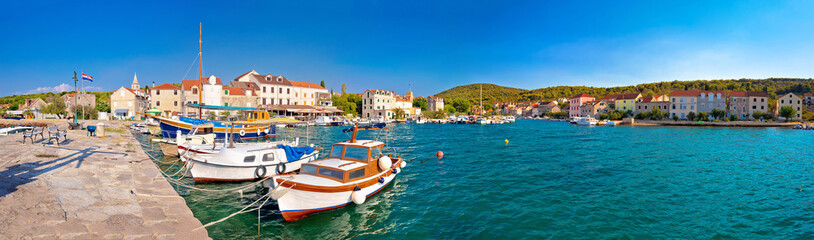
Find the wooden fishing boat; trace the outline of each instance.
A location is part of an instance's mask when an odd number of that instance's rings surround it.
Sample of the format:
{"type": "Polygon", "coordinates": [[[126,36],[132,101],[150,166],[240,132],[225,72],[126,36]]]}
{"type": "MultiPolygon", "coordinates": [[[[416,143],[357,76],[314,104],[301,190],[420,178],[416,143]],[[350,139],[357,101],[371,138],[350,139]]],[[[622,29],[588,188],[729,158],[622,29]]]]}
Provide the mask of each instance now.
{"type": "Polygon", "coordinates": [[[305,163],[298,174],[274,177],[270,184],[273,189],[271,195],[273,199],[277,200],[280,211],[286,221],[295,221],[315,213],[339,208],[353,203],[358,204],[364,203],[366,199],[389,185],[407,164],[400,158],[382,154],[384,143],[372,140],[356,140],[357,130],[361,128],[357,125],[352,128],[353,133],[350,140],[336,143],[332,147],[330,157],[305,163]]]}
{"type": "Polygon", "coordinates": [[[189,168],[193,178],[197,182],[230,181],[244,181],[262,179],[299,170],[301,165],[309,161],[317,159],[319,152],[312,147],[299,147],[284,145],[268,145],[268,143],[248,143],[226,147],[213,154],[202,154],[190,153],[188,159],[191,163],[189,168]]]}
{"type": "Polygon", "coordinates": [[[248,110],[254,108],[227,107],[211,106],[188,104],[190,106],[212,109],[222,109],[246,111],[246,121],[229,123],[202,119],[198,119],[183,117],[179,117],[175,119],[161,117],[144,114],[157,120],[161,129],[161,137],[167,139],[175,139],[178,132],[182,134],[188,134],[194,130],[195,126],[205,124],[213,124],[212,132],[216,135],[216,139],[225,139],[228,132],[242,140],[262,139],[263,138],[276,137],[275,127],[270,124],[268,112],[261,110],[248,110]]]}

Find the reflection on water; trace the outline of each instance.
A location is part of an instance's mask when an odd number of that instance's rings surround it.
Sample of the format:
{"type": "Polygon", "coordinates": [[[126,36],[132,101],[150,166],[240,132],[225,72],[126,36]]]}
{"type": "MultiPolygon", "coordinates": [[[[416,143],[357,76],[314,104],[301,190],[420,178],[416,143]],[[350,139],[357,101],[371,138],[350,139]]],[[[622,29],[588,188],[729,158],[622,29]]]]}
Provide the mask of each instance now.
{"type": "MultiPolygon", "coordinates": [[[[284,222],[273,201],[260,211],[261,233],[264,238],[285,239],[316,239],[377,238],[400,239],[455,238],[550,238],[554,239],[639,238],[727,238],[744,239],[767,238],[814,238],[814,161],[811,161],[814,132],[769,128],[687,128],[683,127],[577,126],[566,123],[528,120],[519,120],[514,124],[492,125],[419,125],[397,124],[385,131],[362,131],[358,138],[386,141],[391,150],[409,160],[408,165],[393,183],[366,202],[311,216],[296,222],[284,222]],[[436,151],[444,151],[444,160],[439,160],[434,157],[436,151]]],[[[204,223],[219,220],[261,197],[268,191],[264,188],[250,189],[241,193],[214,193],[178,188],[179,192],[187,201],[194,214],[204,223]]],[[[278,129],[279,138],[295,139],[322,147],[322,156],[327,155],[330,144],[348,139],[349,135],[341,132],[342,127],[312,127],[293,129],[278,129]]],[[[211,237],[218,239],[257,239],[257,212],[249,212],[207,228],[211,237]]],[[[226,189],[243,185],[239,183],[195,184],[205,189],[226,189]]],[[[174,159],[161,159],[160,168],[168,172],[176,172],[179,165],[174,159]]],[[[184,184],[193,184],[192,179],[183,179],[184,184]]],[[[157,147],[149,153],[161,155],[157,147]]]]}

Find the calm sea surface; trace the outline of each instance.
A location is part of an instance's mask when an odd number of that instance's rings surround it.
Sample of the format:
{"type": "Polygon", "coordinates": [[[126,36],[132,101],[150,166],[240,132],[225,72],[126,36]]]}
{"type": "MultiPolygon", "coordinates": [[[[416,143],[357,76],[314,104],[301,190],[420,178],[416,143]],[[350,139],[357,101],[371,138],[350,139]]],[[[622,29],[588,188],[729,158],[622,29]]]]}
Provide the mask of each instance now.
{"type": "MultiPolygon", "coordinates": [[[[263,238],[286,239],[340,239],[351,238],[424,239],[429,238],[494,239],[498,238],[567,239],[701,238],[730,239],[813,239],[814,233],[814,132],[771,128],[698,128],[676,127],[589,127],[557,122],[518,120],[512,124],[482,126],[478,125],[395,124],[389,130],[360,132],[360,139],[378,139],[387,143],[396,154],[411,161],[393,184],[361,205],[354,205],[311,216],[297,222],[285,222],[272,201],[259,213],[260,233],[263,238]],[[434,155],[437,150],[446,154],[440,162],[434,155]]],[[[259,188],[237,193],[214,193],[177,188],[197,218],[205,224],[225,217],[264,195],[268,190],[259,188]]],[[[214,239],[256,239],[258,234],[258,211],[241,214],[206,229],[214,239]]],[[[326,148],[335,142],[349,139],[349,135],[341,132],[342,127],[309,127],[310,142],[326,148]]],[[[280,138],[306,137],[305,128],[279,130],[280,138]]],[[[204,189],[224,189],[239,186],[246,183],[194,184],[204,189]]],[[[160,168],[171,173],[178,167],[172,163],[163,163],[160,168]]],[[[152,150],[148,145],[144,148],[152,154],[160,155],[160,149],[152,150]]]]}

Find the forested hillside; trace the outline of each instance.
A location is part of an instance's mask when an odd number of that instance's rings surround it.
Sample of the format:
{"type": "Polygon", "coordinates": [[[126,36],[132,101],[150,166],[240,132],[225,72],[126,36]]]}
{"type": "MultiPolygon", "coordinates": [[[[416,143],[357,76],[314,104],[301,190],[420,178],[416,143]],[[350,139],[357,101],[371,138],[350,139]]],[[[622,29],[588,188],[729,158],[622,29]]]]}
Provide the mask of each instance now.
{"type": "MultiPolygon", "coordinates": [[[[799,79],[771,78],[769,79],[710,80],[677,81],[640,84],[636,85],[606,88],[600,87],[572,86],[559,86],[528,90],[498,86],[493,84],[483,84],[484,104],[504,101],[521,102],[556,99],[562,97],[567,98],[582,93],[587,93],[598,98],[609,94],[626,93],[641,93],[645,96],[657,94],[668,94],[673,90],[716,90],[739,91],[766,91],[773,100],[778,95],[792,92],[798,94],[814,92],[814,79],[799,79]]],[[[445,99],[445,102],[451,102],[457,99],[464,99],[474,103],[478,102],[479,84],[470,84],[456,87],[442,92],[435,95],[445,99]]]]}

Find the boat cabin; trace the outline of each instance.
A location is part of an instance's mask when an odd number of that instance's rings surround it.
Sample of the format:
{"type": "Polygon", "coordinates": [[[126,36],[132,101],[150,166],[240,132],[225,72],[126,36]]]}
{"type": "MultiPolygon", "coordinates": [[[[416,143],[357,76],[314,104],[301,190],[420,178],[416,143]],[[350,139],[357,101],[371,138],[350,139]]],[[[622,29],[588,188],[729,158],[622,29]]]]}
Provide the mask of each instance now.
{"type": "Polygon", "coordinates": [[[270,119],[269,114],[269,113],[263,110],[256,110],[254,111],[250,111],[246,112],[245,117],[246,121],[263,121],[268,120],[270,119]]]}
{"type": "Polygon", "coordinates": [[[354,142],[341,142],[333,145],[329,157],[325,159],[316,160],[302,165],[300,173],[330,179],[342,183],[354,182],[381,173],[378,164],[379,158],[383,157],[382,150],[384,143],[370,140],[361,140],[354,142]]]}

